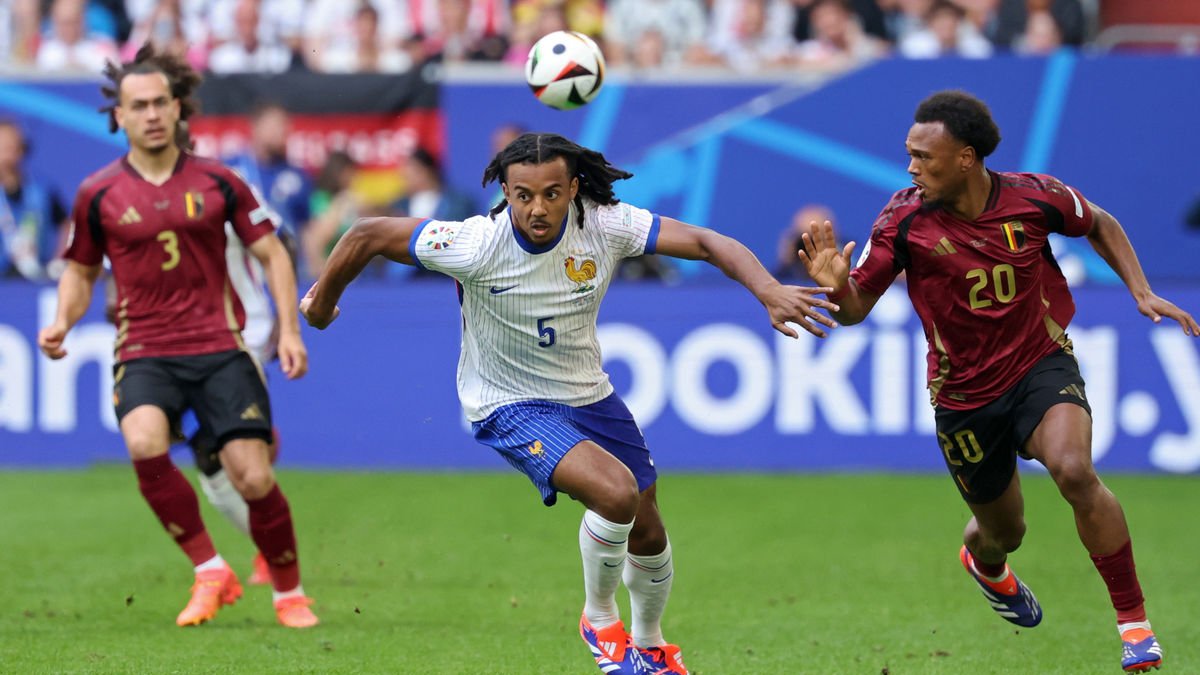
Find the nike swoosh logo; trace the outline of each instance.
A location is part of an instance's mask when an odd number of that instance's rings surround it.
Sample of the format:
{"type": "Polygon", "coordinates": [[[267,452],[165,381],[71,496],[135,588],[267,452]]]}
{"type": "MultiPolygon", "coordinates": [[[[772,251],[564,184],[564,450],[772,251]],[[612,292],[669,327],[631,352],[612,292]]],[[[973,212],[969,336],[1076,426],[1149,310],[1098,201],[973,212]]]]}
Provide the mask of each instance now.
{"type": "Polygon", "coordinates": [[[667,580],[667,579],[671,578],[672,574],[669,574],[660,579],[651,579],[652,584],[653,583],[661,583],[667,580]]]}
{"type": "Polygon", "coordinates": [[[607,567],[613,568],[621,566],[622,563],[612,564],[606,563],[608,562],[603,562],[603,565],[607,567]]]}
{"type": "Polygon", "coordinates": [[[501,294],[510,290],[514,288],[520,284],[513,284],[515,285],[499,288],[492,286],[490,287],[489,291],[492,295],[501,294]]]}

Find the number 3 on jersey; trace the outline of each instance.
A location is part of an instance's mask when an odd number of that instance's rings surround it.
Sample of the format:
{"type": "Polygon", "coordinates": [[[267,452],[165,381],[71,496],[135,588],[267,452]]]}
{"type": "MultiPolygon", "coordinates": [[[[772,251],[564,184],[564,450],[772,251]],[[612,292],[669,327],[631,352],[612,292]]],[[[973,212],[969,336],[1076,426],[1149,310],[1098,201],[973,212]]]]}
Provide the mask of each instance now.
{"type": "Polygon", "coordinates": [[[537,344],[541,347],[546,348],[550,347],[555,344],[556,338],[556,334],[554,329],[546,323],[556,317],[544,317],[537,320],[538,334],[540,338],[537,344]]]}
{"type": "Polygon", "coordinates": [[[169,271],[178,266],[181,257],[180,255],[178,238],[175,232],[170,230],[166,230],[158,233],[156,239],[163,244],[164,251],[167,255],[167,260],[162,263],[161,268],[164,271],[169,271]]]}

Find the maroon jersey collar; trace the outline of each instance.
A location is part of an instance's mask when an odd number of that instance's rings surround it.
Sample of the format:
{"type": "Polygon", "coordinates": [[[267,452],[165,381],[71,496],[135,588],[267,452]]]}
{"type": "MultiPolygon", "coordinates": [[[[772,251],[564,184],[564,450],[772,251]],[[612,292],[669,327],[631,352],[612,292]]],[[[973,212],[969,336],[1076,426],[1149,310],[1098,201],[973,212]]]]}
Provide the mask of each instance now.
{"type": "Polygon", "coordinates": [[[995,207],[998,201],[1001,188],[1001,182],[997,173],[989,169],[987,169],[991,184],[990,193],[984,208],[983,213],[990,211],[995,207]]]}
{"type": "MultiPolygon", "coordinates": [[[[127,153],[121,157],[121,165],[131,176],[140,181],[148,182],[129,161],[127,153]]],[[[171,174],[168,180],[179,174],[183,167],[186,159],[189,155],[188,151],[181,150],[171,174]]]]}

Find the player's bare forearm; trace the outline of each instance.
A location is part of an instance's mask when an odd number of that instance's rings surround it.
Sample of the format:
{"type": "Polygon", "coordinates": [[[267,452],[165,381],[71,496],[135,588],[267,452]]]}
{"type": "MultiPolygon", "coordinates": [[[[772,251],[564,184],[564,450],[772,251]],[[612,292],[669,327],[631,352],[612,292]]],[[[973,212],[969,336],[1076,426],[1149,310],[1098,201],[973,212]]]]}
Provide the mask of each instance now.
{"type": "Polygon", "coordinates": [[[1094,204],[1090,204],[1094,215],[1094,224],[1087,236],[1090,244],[1122,280],[1136,299],[1141,300],[1151,293],[1150,286],[1134,250],[1123,227],[1113,216],[1094,204]]]}
{"type": "Polygon", "coordinates": [[[311,293],[311,298],[307,305],[306,316],[332,317],[337,303],[345,289],[362,271],[374,257],[381,255],[393,261],[408,264],[414,264],[409,252],[409,240],[423,219],[406,217],[359,218],[346,234],[341,237],[331,253],[311,293]]]}
{"type": "Polygon", "coordinates": [[[297,310],[297,291],[295,271],[289,253],[279,238],[273,235],[268,235],[254,242],[250,250],[263,265],[266,275],[267,284],[275,304],[279,328],[282,333],[291,332],[299,335],[299,324],[297,310]]]}
{"type": "Polygon", "coordinates": [[[296,379],[303,376],[308,370],[306,348],[301,337],[298,318],[296,278],[291,258],[282,242],[273,234],[259,239],[251,245],[250,250],[264,266],[268,286],[276,306],[278,335],[276,350],[281,368],[288,379],[296,379]]]}
{"type": "Polygon", "coordinates": [[[101,271],[101,266],[86,266],[74,261],[69,261],[58,283],[58,304],[55,322],[67,330],[74,326],[90,306],[95,284],[101,271]]]}
{"type": "Polygon", "coordinates": [[[1131,293],[1137,304],[1138,311],[1156,323],[1160,323],[1164,317],[1177,321],[1188,336],[1200,337],[1200,325],[1191,314],[1153,292],[1126,233],[1117,220],[1098,206],[1091,204],[1094,216],[1094,224],[1087,236],[1093,247],[1120,277],[1131,293]]]}
{"type": "Polygon", "coordinates": [[[655,252],[671,257],[708,262],[751,291],[761,301],[768,290],[780,285],[748,248],[736,240],[712,230],[691,225],[669,218],[662,218],[655,252]]]}
{"type": "Polygon", "coordinates": [[[840,309],[831,312],[831,316],[842,325],[854,325],[863,321],[873,307],[877,298],[864,293],[853,279],[847,278],[845,288],[837,289],[827,297],[831,300],[836,302],[840,309]]]}
{"type": "Polygon", "coordinates": [[[819,324],[832,328],[837,325],[828,317],[814,310],[818,307],[834,312],[836,305],[816,296],[831,289],[788,286],[779,283],[763,266],[750,250],[738,241],[713,231],[685,224],[669,218],[662,218],[656,249],[658,253],[681,258],[707,261],[751,291],[767,310],[773,328],[793,339],[799,335],[789,324],[793,324],[818,337],[826,337],[819,324]]]}
{"type": "Polygon", "coordinates": [[[58,305],[54,322],[40,330],[38,336],[38,347],[50,359],[60,359],[67,355],[64,345],[65,338],[71,328],[82,316],[90,304],[94,285],[101,269],[99,265],[85,266],[73,261],[68,261],[68,265],[59,281],[58,292],[58,305]]]}

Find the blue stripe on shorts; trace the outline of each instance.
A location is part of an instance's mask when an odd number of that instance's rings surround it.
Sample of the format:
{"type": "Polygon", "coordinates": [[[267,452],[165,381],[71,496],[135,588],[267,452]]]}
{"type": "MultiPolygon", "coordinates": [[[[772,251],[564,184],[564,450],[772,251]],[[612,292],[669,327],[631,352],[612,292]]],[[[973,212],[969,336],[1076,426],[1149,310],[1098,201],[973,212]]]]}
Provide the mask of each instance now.
{"type": "Polygon", "coordinates": [[[500,407],[484,420],[471,424],[476,440],[497,450],[511,465],[527,475],[539,490],[546,505],[551,506],[557,502],[557,491],[551,483],[551,476],[558,463],[569,450],[583,440],[591,440],[618,459],[630,469],[637,481],[639,491],[644,491],[657,480],[657,474],[643,436],[632,415],[617,394],[613,393],[599,402],[585,406],[575,407],[543,400],[524,401],[500,407]]]}

